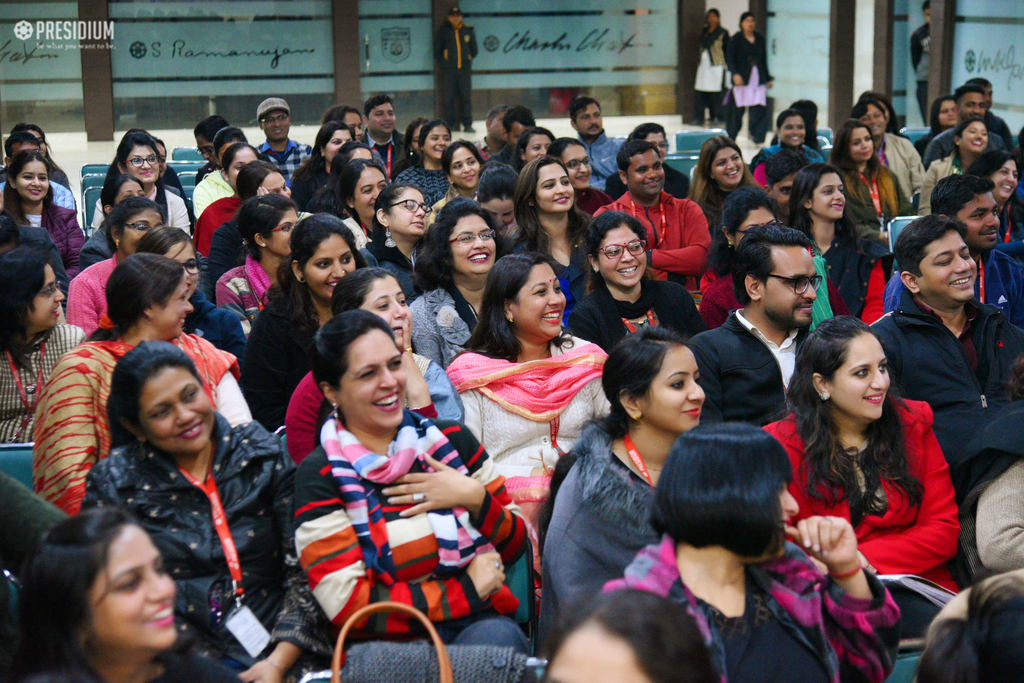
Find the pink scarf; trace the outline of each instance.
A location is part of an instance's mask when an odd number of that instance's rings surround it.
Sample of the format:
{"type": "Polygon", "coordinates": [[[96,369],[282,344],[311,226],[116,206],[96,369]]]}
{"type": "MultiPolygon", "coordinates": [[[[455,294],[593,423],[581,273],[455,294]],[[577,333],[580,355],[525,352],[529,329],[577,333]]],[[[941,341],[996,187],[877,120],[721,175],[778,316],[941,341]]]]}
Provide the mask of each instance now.
{"type": "Polygon", "coordinates": [[[266,294],[271,286],[271,281],[269,277],[257,261],[249,255],[246,256],[245,267],[246,277],[250,286],[250,293],[262,304],[266,304],[266,294]]]}
{"type": "Polygon", "coordinates": [[[595,344],[587,343],[564,354],[547,359],[517,363],[472,353],[464,353],[457,357],[447,369],[449,376],[457,390],[462,393],[475,389],[510,412],[535,422],[549,422],[560,414],[587,383],[601,377],[607,354],[595,344]]]}

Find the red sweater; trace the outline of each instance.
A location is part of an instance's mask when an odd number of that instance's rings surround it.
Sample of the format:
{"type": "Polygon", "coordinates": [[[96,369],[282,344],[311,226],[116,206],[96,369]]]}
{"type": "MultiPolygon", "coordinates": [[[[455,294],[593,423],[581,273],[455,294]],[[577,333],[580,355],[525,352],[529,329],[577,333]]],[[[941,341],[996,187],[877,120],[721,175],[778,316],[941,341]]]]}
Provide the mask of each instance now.
{"type": "MultiPolygon", "coordinates": [[[[882,516],[866,515],[855,528],[860,550],[880,574],[911,574],[921,576],[953,591],[958,589],[946,564],[956,555],[959,533],[958,510],[946,461],[932,428],[934,419],[931,407],[925,402],[906,400],[907,409],[898,409],[903,425],[910,473],[923,485],[923,499],[917,507],[909,507],[901,490],[885,481],[882,485],[888,498],[888,511],[882,516]]],[[[766,425],[764,429],[775,437],[785,448],[793,466],[794,478],[789,490],[801,508],[794,521],[817,515],[835,516],[850,519],[848,503],[844,500],[831,507],[821,500],[808,497],[806,490],[806,473],[801,467],[804,445],[797,432],[794,416],[790,415],[783,420],[766,425]]]]}
{"type": "Polygon", "coordinates": [[[707,254],[711,241],[707,220],[699,205],[689,200],[676,198],[662,191],[659,204],[652,207],[644,207],[634,204],[628,191],[614,202],[595,211],[595,218],[607,211],[621,211],[635,216],[647,230],[648,248],[651,252],[650,266],[658,279],[667,279],[667,272],[691,277],[698,281],[705,271],[707,254]],[[664,228],[662,218],[663,207],[665,211],[664,228]]]}
{"type": "Polygon", "coordinates": [[[203,211],[196,224],[193,239],[196,250],[204,256],[208,256],[210,249],[213,235],[217,228],[234,218],[242,203],[237,194],[229,197],[222,197],[211,204],[203,211]]]}

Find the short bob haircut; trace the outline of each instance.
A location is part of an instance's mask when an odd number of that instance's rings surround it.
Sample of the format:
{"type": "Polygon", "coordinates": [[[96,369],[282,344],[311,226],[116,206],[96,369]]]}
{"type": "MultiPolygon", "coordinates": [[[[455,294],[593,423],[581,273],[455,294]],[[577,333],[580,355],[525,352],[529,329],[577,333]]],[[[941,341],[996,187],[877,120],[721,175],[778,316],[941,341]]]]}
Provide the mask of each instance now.
{"type": "Polygon", "coordinates": [[[130,514],[117,507],[100,507],[86,510],[59,523],[46,533],[24,565],[19,600],[20,641],[10,670],[11,680],[24,680],[31,676],[45,673],[73,675],[66,680],[101,680],[92,665],[92,656],[86,649],[82,633],[93,617],[88,595],[97,578],[106,568],[110,548],[125,527],[139,524],[130,514]]]}
{"type": "Polygon", "coordinates": [[[280,168],[271,162],[257,160],[246,165],[239,171],[236,177],[236,191],[239,198],[243,201],[257,195],[260,187],[267,178],[274,173],[281,174],[280,168]]]}
{"type": "MultiPolygon", "coordinates": [[[[382,318],[375,314],[361,309],[353,309],[336,315],[318,330],[309,351],[310,363],[314,379],[318,384],[325,383],[336,389],[340,388],[341,379],[348,369],[348,348],[359,338],[375,330],[385,333],[390,339],[394,340],[394,332],[382,318]]],[[[401,353],[396,341],[396,354],[401,353]]]]}
{"type": "Polygon", "coordinates": [[[0,300],[0,349],[12,351],[28,340],[24,339],[27,329],[25,320],[28,312],[34,311],[34,301],[45,283],[45,267],[49,265],[44,254],[37,249],[27,246],[20,246],[0,255],[0,291],[4,292],[0,300]]]}
{"type": "Polygon", "coordinates": [[[668,598],[637,589],[623,589],[598,596],[587,604],[565,611],[544,646],[544,653],[549,662],[555,662],[561,649],[572,636],[585,628],[596,627],[611,637],[625,642],[632,650],[637,665],[652,683],[718,683],[721,679],[714,669],[709,650],[694,619],[683,605],[668,598]]]}
{"type": "Polygon", "coordinates": [[[254,196],[244,200],[236,215],[237,228],[247,252],[253,259],[259,262],[263,253],[255,242],[254,236],[258,234],[269,240],[272,233],[287,211],[298,211],[296,205],[290,198],[276,194],[254,196]]]}
{"type": "MultiPolygon", "coordinates": [[[[599,250],[602,242],[609,232],[620,227],[625,227],[632,231],[637,238],[645,242],[645,253],[646,251],[647,230],[635,217],[627,213],[619,211],[608,211],[603,213],[591,222],[584,243],[584,248],[587,255],[598,261],[600,257],[599,250]]],[[[606,284],[600,272],[593,268],[589,268],[588,293],[604,288],[606,284]]],[[[641,277],[645,279],[651,279],[650,274],[649,264],[645,264],[641,277]]]]}
{"type": "Polygon", "coordinates": [[[932,214],[915,220],[900,233],[894,246],[894,255],[902,271],[909,272],[917,276],[921,275],[920,263],[924,258],[930,245],[950,232],[955,232],[966,240],[967,228],[955,216],[951,217],[943,215],[932,214]]]}
{"type": "Polygon", "coordinates": [[[137,185],[140,189],[144,189],[140,180],[129,174],[121,174],[111,179],[107,179],[101,191],[100,200],[101,207],[115,207],[117,195],[125,184],[131,183],[137,185]]]}
{"type": "Polygon", "coordinates": [[[732,273],[734,293],[738,303],[742,306],[749,304],[751,300],[746,290],[746,278],[749,274],[762,282],[766,282],[774,267],[772,247],[794,247],[809,248],[811,243],[808,237],[802,232],[778,225],[766,225],[748,232],[735,250],[736,254],[733,262],[732,273]]]}
{"type": "Polygon", "coordinates": [[[652,525],[659,534],[667,534],[677,543],[685,543],[696,548],[719,546],[745,559],[755,560],[780,551],[784,541],[780,495],[792,481],[791,463],[783,447],[774,437],[752,425],[740,423],[724,423],[705,427],[682,434],[672,447],[656,488],[651,517],[652,525]]]}
{"type": "Polygon", "coordinates": [[[99,228],[103,233],[111,253],[116,253],[118,244],[123,235],[125,226],[140,214],[146,211],[155,211],[160,217],[162,222],[166,221],[166,213],[162,206],[143,196],[127,197],[114,206],[111,211],[106,217],[99,228]]]}
{"type": "MultiPolygon", "coordinates": [[[[534,267],[546,265],[555,270],[555,262],[547,256],[533,252],[508,254],[497,260],[488,275],[477,325],[465,349],[493,358],[517,362],[522,346],[513,324],[508,321],[505,314],[505,303],[517,300],[521,290],[527,282],[534,267]]],[[[562,333],[551,341],[560,348],[572,347],[572,337],[563,328],[562,333]]]]}
{"type": "Polygon", "coordinates": [[[133,324],[145,315],[145,311],[152,306],[166,304],[177,291],[186,276],[183,265],[165,256],[148,253],[132,255],[117,264],[108,280],[105,291],[108,305],[108,315],[115,327],[111,331],[100,327],[90,336],[89,341],[111,341],[123,336],[133,324]]]}
{"type": "Polygon", "coordinates": [[[108,422],[111,430],[112,448],[129,444],[136,438],[125,424],[140,429],[139,401],[148,381],[165,369],[172,368],[184,369],[192,375],[202,388],[202,380],[192,360],[180,349],[171,343],[163,341],[142,342],[118,361],[112,374],[110,392],[107,407],[108,422]]]}
{"type": "Polygon", "coordinates": [[[414,266],[416,284],[424,293],[442,287],[454,285],[453,274],[452,238],[459,223],[462,219],[475,216],[480,218],[494,234],[494,261],[510,253],[510,246],[507,238],[502,235],[497,220],[477,202],[467,198],[456,198],[447,203],[438,214],[434,222],[421,240],[417,259],[414,266]]]}
{"type": "Polygon", "coordinates": [[[354,271],[338,282],[332,294],[331,303],[332,314],[336,316],[346,311],[360,309],[365,302],[375,282],[385,279],[397,280],[392,272],[380,267],[367,267],[354,271]]]}

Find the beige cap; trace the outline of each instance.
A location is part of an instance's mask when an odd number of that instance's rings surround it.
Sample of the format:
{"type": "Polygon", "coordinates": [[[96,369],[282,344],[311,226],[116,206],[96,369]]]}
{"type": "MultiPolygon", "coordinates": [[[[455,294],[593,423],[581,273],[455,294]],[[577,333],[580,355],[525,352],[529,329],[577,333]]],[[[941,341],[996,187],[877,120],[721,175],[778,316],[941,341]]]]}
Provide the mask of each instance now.
{"type": "Polygon", "coordinates": [[[281,98],[267,98],[260,103],[257,109],[257,121],[261,120],[266,113],[272,110],[279,109],[283,110],[290,115],[290,109],[286,101],[281,98]]]}

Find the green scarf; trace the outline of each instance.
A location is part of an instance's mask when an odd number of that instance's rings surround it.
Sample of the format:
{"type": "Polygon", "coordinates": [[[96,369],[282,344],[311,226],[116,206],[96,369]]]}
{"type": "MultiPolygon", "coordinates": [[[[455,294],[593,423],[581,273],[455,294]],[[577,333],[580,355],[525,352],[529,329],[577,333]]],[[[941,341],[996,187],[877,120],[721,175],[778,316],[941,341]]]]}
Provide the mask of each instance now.
{"type": "Polygon", "coordinates": [[[828,277],[828,264],[816,244],[812,244],[812,254],[817,274],[823,278],[816,291],[817,296],[813,303],[812,314],[812,323],[809,331],[813,331],[822,322],[834,317],[829,300],[828,277]]]}

